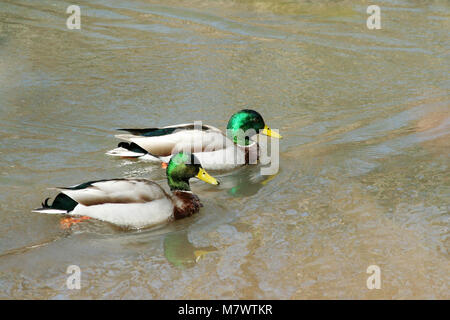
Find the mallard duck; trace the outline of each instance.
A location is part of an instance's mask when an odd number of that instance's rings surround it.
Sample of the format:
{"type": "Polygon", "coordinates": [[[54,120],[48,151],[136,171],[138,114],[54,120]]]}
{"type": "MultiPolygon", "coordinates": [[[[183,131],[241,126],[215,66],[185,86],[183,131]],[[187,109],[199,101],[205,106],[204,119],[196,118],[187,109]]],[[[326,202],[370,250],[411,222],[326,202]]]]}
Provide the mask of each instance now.
{"type": "Polygon", "coordinates": [[[238,166],[256,162],[258,155],[258,144],[250,138],[259,133],[276,138],[282,138],[279,134],[268,127],[259,113],[253,110],[245,109],[232,115],[227,126],[228,137],[219,129],[209,125],[203,125],[199,123],[182,124],[156,128],[134,129],[118,129],[130,133],[115,136],[128,142],[119,142],[118,147],[105,153],[111,156],[130,158],[138,158],[147,160],[167,163],[171,155],[181,151],[193,152],[201,162],[204,168],[211,170],[231,169],[238,166]]]}
{"type": "Polygon", "coordinates": [[[69,187],[56,189],[60,191],[50,206],[48,203],[49,197],[42,203],[42,207],[32,211],[50,214],[62,214],[72,216],[81,216],[106,221],[121,227],[134,228],[138,229],[152,226],[173,220],[181,219],[190,216],[198,211],[202,205],[198,197],[190,191],[189,179],[194,177],[217,186],[219,182],[205,171],[198,160],[193,154],[180,152],[171,158],[166,169],[167,180],[172,194],[166,193],[162,187],[155,182],[145,179],[117,179],[92,181],[69,187]]]}

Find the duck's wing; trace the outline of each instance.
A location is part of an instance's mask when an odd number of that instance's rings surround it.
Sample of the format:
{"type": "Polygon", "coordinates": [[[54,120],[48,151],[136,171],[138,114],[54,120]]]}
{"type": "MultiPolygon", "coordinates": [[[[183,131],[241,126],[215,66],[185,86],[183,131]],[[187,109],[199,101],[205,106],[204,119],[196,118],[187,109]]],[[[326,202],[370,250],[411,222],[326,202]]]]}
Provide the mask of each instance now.
{"type": "Polygon", "coordinates": [[[169,126],[153,128],[142,128],[116,129],[122,131],[126,131],[135,136],[151,137],[162,136],[170,135],[176,131],[185,130],[193,130],[208,131],[212,131],[210,130],[221,132],[218,128],[208,125],[201,125],[193,123],[188,123],[186,124],[181,124],[169,126]]]}
{"type": "Polygon", "coordinates": [[[144,149],[154,156],[168,156],[181,151],[198,152],[219,150],[225,147],[226,138],[220,130],[214,127],[206,125],[201,125],[193,124],[184,124],[160,128],[134,129],[120,129],[131,133],[127,134],[116,135],[116,137],[133,143],[144,149]]]}
{"type": "Polygon", "coordinates": [[[58,188],[57,189],[79,203],[87,206],[111,203],[145,203],[160,199],[169,197],[163,189],[157,183],[144,179],[112,179],[110,180],[102,180],[92,181],[70,187],[58,188]]]}

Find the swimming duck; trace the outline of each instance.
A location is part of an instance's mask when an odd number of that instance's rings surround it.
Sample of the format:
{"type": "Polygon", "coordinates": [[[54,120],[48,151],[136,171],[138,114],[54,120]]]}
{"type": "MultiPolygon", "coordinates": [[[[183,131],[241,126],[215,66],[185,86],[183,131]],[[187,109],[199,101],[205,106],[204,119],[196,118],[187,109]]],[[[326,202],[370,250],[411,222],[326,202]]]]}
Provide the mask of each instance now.
{"type": "Polygon", "coordinates": [[[50,214],[62,214],[72,216],[78,216],[103,220],[122,227],[139,229],[164,223],[170,221],[184,218],[198,212],[202,205],[198,197],[190,191],[189,179],[194,177],[216,186],[220,183],[205,171],[198,160],[193,154],[181,152],[171,158],[166,169],[167,180],[172,194],[166,193],[162,187],[155,182],[145,179],[116,179],[91,181],[74,186],[56,189],[60,191],[50,206],[48,203],[49,197],[42,203],[42,207],[32,211],[50,214]]]}
{"type": "Polygon", "coordinates": [[[268,127],[259,113],[249,109],[244,109],[232,115],[227,126],[227,136],[220,130],[212,126],[199,123],[182,124],[156,128],[134,129],[118,129],[130,133],[115,136],[128,142],[119,142],[118,147],[105,153],[111,156],[130,158],[138,158],[153,161],[167,163],[171,155],[181,151],[186,151],[194,153],[207,170],[222,170],[232,169],[238,166],[257,162],[258,154],[258,144],[250,138],[259,133],[276,138],[282,138],[279,134],[268,127]]]}

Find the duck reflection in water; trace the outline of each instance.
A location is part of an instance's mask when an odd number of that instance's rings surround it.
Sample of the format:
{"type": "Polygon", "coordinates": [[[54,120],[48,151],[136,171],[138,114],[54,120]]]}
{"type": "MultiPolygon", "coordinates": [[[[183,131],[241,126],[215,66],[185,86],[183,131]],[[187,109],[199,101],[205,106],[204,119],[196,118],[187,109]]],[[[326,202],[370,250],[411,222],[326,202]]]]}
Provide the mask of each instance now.
{"type": "Polygon", "coordinates": [[[279,171],[274,175],[261,175],[260,170],[260,166],[254,166],[250,167],[246,167],[229,175],[221,176],[221,189],[227,189],[229,194],[234,197],[246,197],[251,196],[255,194],[270,181],[275,178],[279,171]]]}
{"type": "Polygon", "coordinates": [[[166,258],[170,263],[176,267],[181,268],[190,268],[194,266],[207,254],[218,250],[214,246],[203,247],[196,247],[188,240],[188,231],[182,231],[180,232],[175,232],[167,234],[164,239],[164,254],[166,258]]]}

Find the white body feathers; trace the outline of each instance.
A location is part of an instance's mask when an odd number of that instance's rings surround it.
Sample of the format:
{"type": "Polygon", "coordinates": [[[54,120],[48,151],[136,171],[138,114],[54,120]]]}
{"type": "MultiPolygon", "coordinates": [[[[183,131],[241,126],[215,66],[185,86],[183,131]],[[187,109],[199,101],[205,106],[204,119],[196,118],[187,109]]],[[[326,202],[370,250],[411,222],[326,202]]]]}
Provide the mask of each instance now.
{"type": "Polygon", "coordinates": [[[203,129],[192,129],[193,124],[183,124],[172,126],[164,127],[160,129],[171,128],[178,128],[174,132],[167,134],[156,136],[146,136],[130,134],[120,134],[115,137],[136,144],[147,151],[149,153],[136,152],[120,147],[110,150],[106,154],[111,156],[135,158],[155,162],[169,162],[171,156],[181,151],[187,151],[192,153],[200,160],[202,167],[208,170],[229,170],[245,164],[248,162],[253,164],[257,162],[257,156],[258,148],[256,143],[246,146],[236,145],[217,128],[210,126],[203,126],[203,129]]]}
{"type": "Polygon", "coordinates": [[[98,181],[68,188],[57,188],[62,193],[68,196],[78,203],[72,211],[57,209],[50,207],[44,207],[33,211],[38,212],[52,214],[66,214],[74,216],[86,216],[100,220],[109,222],[122,227],[139,228],[148,227],[170,221],[173,217],[174,209],[174,204],[171,197],[157,184],[151,181],[144,179],[117,179],[111,180],[98,181]]]}
{"type": "Polygon", "coordinates": [[[164,198],[145,203],[107,203],[99,205],[87,206],[81,204],[77,205],[73,211],[69,213],[69,215],[78,216],[86,216],[100,220],[109,222],[118,226],[138,229],[148,227],[165,223],[170,221],[172,217],[174,205],[170,199],[164,198]]]}

